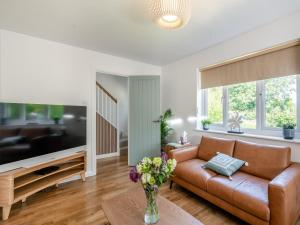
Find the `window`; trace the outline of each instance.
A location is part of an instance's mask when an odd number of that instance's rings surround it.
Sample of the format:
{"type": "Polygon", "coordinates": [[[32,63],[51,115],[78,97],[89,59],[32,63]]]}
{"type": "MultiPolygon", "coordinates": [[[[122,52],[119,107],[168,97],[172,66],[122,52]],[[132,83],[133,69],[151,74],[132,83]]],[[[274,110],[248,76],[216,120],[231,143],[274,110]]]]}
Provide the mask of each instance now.
{"type": "Polygon", "coordinates": [[[30,120],[43,119],[47,118],[47,106],[43,105],[35,104],[26,104],[26,120],[30,120]]]}
{"type": "Polygon", "coordinates": [[[5,115],[10,118],[15,119],[19,119],[22,115],[23,111],[23,107],[19,104],[12,103],[8,103],[6,104],[5,105],[5,115]]]}
{"type": "MultiPolygon", "coordinates": [[[[248,132],[254,131],[256,133],[260,131],[265,134],[270,132],[270,135],[275,135],[281,133],[281,129],[282,125],[288,122],[300,124],[300,113],[297,114],[297,106],[300,107],[300,97],[296,98],[300,95],[300,75],[295,75],[293,76],[289,76],[270,79],[262,81],[250,82],[222,87],[209,88],[201,91],[202,96],[202,106],[203,108],[201,116],[206,117],[212,121],[213,125],[217,125],[219,129],[228,130],[227,122],[229,117],[237,112],[242,116],[243,120],[241,127],[248,132]]],[[[298,126],[297,130],[300,134],[300,129],[298,126]]]]}
{"type": "Polygon", "coordinates": [[[49,119],[57,119],[55,118],[61,119],[63,117],[64,111],[64,106],[58,105],[53,105],[49,106],[49,119]]]}
{"type": "Polygon", "coordinates": [[[275,128],[282,127],[283,123],[289,122],[296,123],[296,76],[292,76],[288,77],[284,77],[275,79],[269,79],[264,82],[265,94],[265,126],[268,127],[275,128]]]}
{"type": "Polygon", "coordinates": [[[228,119],[232,115],[237,112],[241,115],[243,119],[243,124],[242,122],[241,127],[246,128],[256,128],[256,83],[254,82],[250,82],[248,83],[241,84],[230,86],[228,88],[228,107],[229,105],[228,112],[228,119]]]}
{"type": "Polygon", "coordinates": [[[13,121],[15,120],[19,120],[31,122],[40,121],[38,120],[48,121],[52,124],[53,120],[60,119],[63,117],[64,111],[64,106],[60,105],[51,105],[29,104],[24,104],[6,103],[2,109],[4,113],[4,115],[8,118],[13,121]]]}
{"type": "Polygon", "coordinates": [[[212,88],[208,89],[207,94],[207,105],[208,103],[207,111],[207,115],[210,120],[215,124],[223,124],[223,88],[221,87],[215,87],[217,88],[212,88]]]}

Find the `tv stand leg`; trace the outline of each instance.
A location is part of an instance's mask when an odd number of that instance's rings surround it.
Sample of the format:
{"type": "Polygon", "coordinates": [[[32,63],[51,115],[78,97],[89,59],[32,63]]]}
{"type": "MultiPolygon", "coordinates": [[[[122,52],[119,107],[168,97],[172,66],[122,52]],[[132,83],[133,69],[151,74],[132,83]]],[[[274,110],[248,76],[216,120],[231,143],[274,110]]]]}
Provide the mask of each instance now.
{"type": "Polygon", "coordinates": [[[11,205],[7,206],[3,206],[3,210],[2,215],[3,220],[7,220],[9,216],[11,209],[11,205]]]}
{"type": "Polygon", "coordinates": [[[84,172],[80,174],[82,180],[84,183],[86,179],[85,175],[85,172],[84,172]]]}

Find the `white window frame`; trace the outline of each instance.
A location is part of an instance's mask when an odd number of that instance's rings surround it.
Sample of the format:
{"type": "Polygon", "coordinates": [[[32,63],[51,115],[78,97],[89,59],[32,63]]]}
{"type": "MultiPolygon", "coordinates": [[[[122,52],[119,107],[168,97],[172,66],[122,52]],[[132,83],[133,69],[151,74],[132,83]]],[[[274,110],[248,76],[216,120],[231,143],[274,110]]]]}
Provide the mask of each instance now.
{"type": "MultiPolygon", "coordinates": [[[[282,136],[282,128],[277,128],[267,127],[265,117],[266,119],[265,104],[265,81],[264,80],[260,81],[256,81],[256,129],[246,128],[242,128],[246,133],[263,135],[272,136],[282,136]]],[[[222,96],[223,104],[223,124],[212,124],[212,129],[224,131],[228,131],[228,123],[227,125],[228,117],[229,102],[228,99],[228,86],[223,86],[223,98],[222,96]]],[[[300,110],[297,110],[298,108],[300,109],[300,75],[296,75],[296,118],[297,125],[296,132],[296,136],[300,137],[300,110]]],[[[198,91],[199,95],[200,94],[199,98],[201,98],[201,103],[200,118],[207,117],[208,113],[208,100],[207,89],[198,91]]],[[[198,130],[201,127],[197,127],[198,130]]],[[[200,124],[199,122],[197,126],[200,124]]]]}

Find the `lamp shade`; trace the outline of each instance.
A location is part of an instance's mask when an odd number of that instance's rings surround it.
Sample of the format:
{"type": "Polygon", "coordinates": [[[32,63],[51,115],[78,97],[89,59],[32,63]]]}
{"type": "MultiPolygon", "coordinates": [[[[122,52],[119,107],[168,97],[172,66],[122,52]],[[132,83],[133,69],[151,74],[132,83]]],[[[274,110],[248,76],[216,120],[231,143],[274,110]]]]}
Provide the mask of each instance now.
{"type": "Polygon", "coordinates": [[[190,0],[151,0],[151,10],[154,22],[161,27],[167,29],[177,29],[182,27],[187,24],[191,16],[191,4],[190,0]]]}

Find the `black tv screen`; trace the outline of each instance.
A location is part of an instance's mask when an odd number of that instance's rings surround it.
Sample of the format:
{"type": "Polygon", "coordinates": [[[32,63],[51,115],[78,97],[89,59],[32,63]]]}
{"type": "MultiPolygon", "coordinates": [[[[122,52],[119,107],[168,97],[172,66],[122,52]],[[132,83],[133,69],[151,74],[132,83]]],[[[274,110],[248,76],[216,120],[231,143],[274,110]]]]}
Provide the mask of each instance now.
{"type": "Polygon", "coordinates": [[[29,158],[86,145],[86,106],[53,105],[35,104],[4,103],[0,103],[0,165],[29,158]]]}

